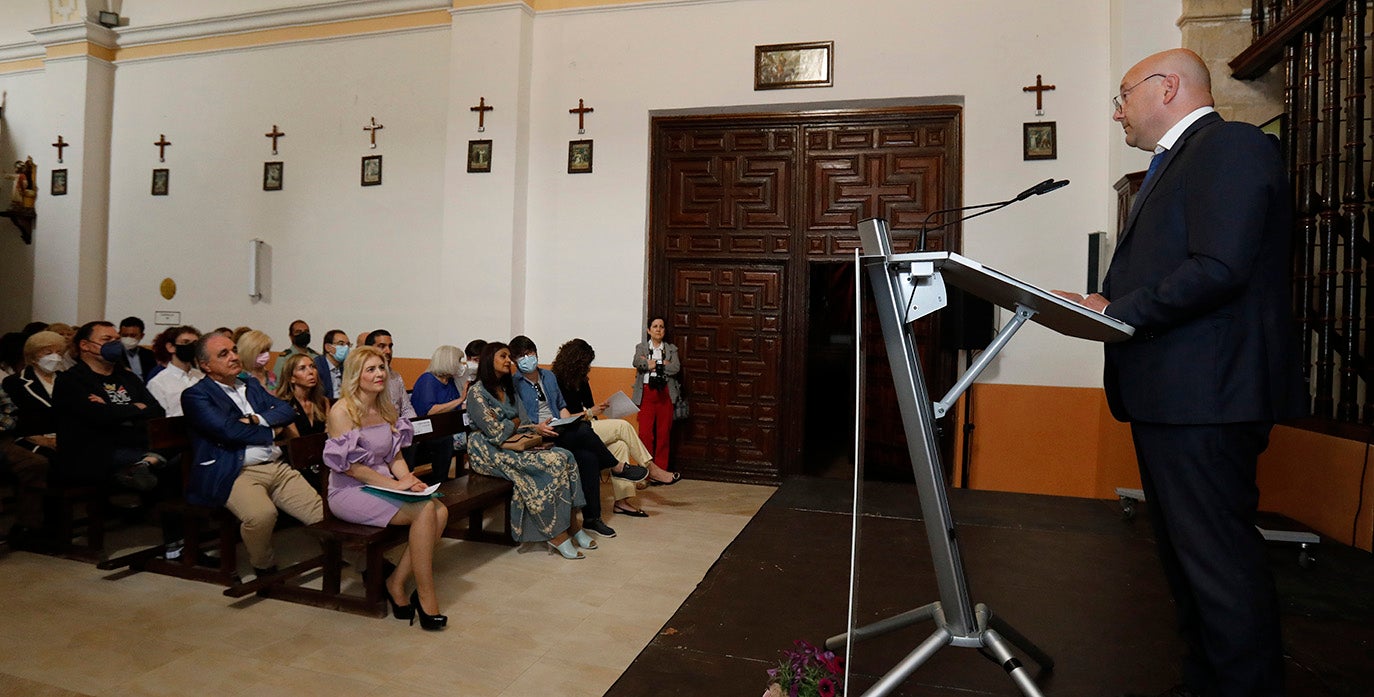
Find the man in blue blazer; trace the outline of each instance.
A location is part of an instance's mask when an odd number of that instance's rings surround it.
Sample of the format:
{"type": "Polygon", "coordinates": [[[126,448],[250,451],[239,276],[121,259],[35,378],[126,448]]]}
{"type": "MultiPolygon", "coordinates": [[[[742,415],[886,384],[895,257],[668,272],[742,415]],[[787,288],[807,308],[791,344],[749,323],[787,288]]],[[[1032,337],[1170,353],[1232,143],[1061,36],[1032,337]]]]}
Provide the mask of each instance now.
{"type": "MultiPolygon", "coordinates": [[[[346,333],[341,330],[335,329],[326,332],[323,347],[323,353],[314,357],[314,361],[321,386],[326,396],[333,400],[341,397],[343,362],[351,349],[351,344],[346,333]]],[[[289,381],[289,375],[283,378],[289,381]]]]}
{"type": "Polygon", "coordinates": [[[1102,292],[1078,300],[1137,328],[1132,340],[1106,346],[1104,384],[1112,415],[1130,425],[1158,548],[1187,646],[1180,684],[1165,695],[1280,695],[1283,689],[1283,660],[1276,595],[1262,540],[1254,526],[1259,494],[1255,481],[1257,458],[1266,449],[1273,422],[1303,415],[1308,405],[1297,356],[1297,335],[1289,304],[1291,207],[1288,183],[1277,143],[1251,125],[1224,121],[1213,109],[1208,70],[1196,53],[1179,48],[1151,56],[1133,67],[1122,80],[1113,118],[1122,124],[1128,145],[1156,153],[1122,231],[1102,292]]]}
{"type": "Polygon", "coordinates": [[[242,537],[251,563],[259,576],[276,571],[271,535],[276,524],[278,507],[307,525],[323,520],[323,506],[319,495],[298,472],[282,461],[281,449],[274,444],[274,436],[280,428],[291,423],[295,414],[289,404],[271,395],[253,378],[238,379],[242,367],[231,338],[212,333],[201,338],[196,345],[196,359],[206,378],[181,392],[181,404],[190,428],[194,459],[188,484],[187,500],[198,505],[225,506],[240,520],[242,537]]]}

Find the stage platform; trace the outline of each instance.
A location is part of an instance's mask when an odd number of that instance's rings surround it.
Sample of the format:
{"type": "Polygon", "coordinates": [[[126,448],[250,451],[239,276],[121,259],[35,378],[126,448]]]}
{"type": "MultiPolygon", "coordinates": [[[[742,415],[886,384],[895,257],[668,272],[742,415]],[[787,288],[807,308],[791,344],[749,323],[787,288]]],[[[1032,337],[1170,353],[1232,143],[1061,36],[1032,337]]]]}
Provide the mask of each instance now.
{"type": "MultiPolygon", "coordinates": [[[[1118,502],[953,489],[950,499],[973,602],[987,604],[1057,660],[1055,670],[1036,679],[1047,696],[1097,696],[1159,692],[1177,682],[1181,642],[1175,637],[1172,604],[1156,558],[1147,513],[1124,521],[1118,502]]],[[[795,479],[782,486],[727,549],[691,595],[605,695],[611,697],[733,695],[761,695],[766,685],[766,671],[797,638],[818,644],[845,628],[852,483],[833,479],[795,479]]],[[[1365,697],[1374,694],[1374,556],[1324,538],[1311,568],[1299,568],[1296,546],[1271,544],[1271,560],[1282,599],[1288,697],[1327,695],[1365,697]]],[[[866,486],[860,612],[864,623],[939,599],[914,485],[874,483],[866,486]]],[[[974,650],[947,648],[922,667],[896,695],[1019,695],[1001,669],[974,650]]],[[[925,638],[934,627],[922,624],[857,645],[850,695],[858,695],[925,638]]]]}

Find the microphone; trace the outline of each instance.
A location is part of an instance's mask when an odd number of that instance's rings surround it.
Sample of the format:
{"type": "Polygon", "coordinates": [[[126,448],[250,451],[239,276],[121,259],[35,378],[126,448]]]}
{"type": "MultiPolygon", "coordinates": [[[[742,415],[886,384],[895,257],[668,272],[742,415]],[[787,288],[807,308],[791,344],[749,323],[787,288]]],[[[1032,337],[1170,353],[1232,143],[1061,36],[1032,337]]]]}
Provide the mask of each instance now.
{"type": "Polygon", "coordinates": [[[968,220],[1000,209],[1030,197],[1051,192],[1068,185],[1070,180],[1056,180],[1052,178],[1043,181],[1019,193],[1016,197],[1003,201],[961,207],[936,210],[929,214],[923,222],[918,241],[918,251],[925,251],[928,232],[940,230],[956,223],[968,220]],[[982,208],[989,209],[943,223],[930,229],[927,225],[933,217],[944,213],[977,209],[982,208]]]}

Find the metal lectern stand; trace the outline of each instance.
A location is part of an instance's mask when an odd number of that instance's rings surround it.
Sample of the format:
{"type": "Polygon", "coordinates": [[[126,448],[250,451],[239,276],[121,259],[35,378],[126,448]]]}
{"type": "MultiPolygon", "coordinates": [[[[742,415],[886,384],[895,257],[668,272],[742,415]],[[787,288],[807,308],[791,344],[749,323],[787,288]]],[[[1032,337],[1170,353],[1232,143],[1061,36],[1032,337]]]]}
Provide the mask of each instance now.
{"type": "MultiPolygon", "coordinates": [[[[1082,307],[954,253],[933,252],[893,255],[886,220],[870,219],[860,223],[858,231],[864,254],[859,260],[869,276],[896,389],[940,596],[939,601],[866,625],[828,639],[825,644],[831,651],[846,646],[850,638],[858,642],[927,620],[933,620],[937,630],[877,682],[864,697],[888,695],[944,646],[975,648],[999,664],[1026,696],[1040,697],[1041,693],[1026,669],[1010,650],[1014,645],[1047,671],[1053,667],[1052,659],[981,604],[971,604],[948,501],[934,430],[935,420],[945,414],[1025,322],[1031,319],[1068,336],[1101,341],[1120,341],[1131,337],[1133,327],[1082,307]],[[1013,316],[940,402],[932,403],[924,380],[909,323],[946,306],[945,282],[1013,311],[1013,316]]],[[[851,608],[855,607],[858,537],[851,572],[851,608]]],[[[860,516],[860,498],[856,494],[854,516],[860,516]]]]}

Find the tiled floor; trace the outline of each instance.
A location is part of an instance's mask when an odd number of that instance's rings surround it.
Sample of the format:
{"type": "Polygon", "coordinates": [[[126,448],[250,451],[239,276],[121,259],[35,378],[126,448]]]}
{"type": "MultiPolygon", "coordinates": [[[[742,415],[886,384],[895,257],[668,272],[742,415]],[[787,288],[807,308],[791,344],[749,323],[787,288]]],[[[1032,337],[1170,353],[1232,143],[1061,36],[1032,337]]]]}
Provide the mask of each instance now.
{"type": "MultiPolygon", "coordinates": [[[[440,595],[450,627],[433,634],[391,619],[374,619],[271,600],[224,598],[214,586],[149,574],[109,574],[88,564],[23,553],[0,557],[0,695],[35,697],[78,695],[162,695],[336,697],[406,695],[542,697],[602,695],[690,594],[720,554],[775,490],[768,488],[687,480],[675,486],[641,491],[641,504],[654,515],[646,520],[615,516],[608,520],[621,534],[581,561],[566,561],[530,544],[526,550],[446,540],[436,558],[440,595]]],[[[298,530],[287,530],[278,546],[285,558],[308,543],[298,530]]]]}

